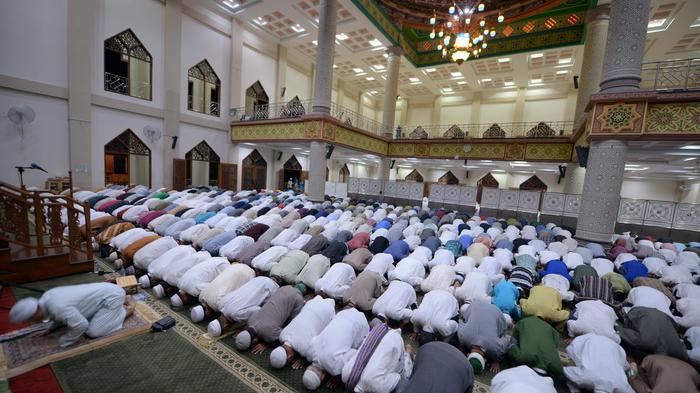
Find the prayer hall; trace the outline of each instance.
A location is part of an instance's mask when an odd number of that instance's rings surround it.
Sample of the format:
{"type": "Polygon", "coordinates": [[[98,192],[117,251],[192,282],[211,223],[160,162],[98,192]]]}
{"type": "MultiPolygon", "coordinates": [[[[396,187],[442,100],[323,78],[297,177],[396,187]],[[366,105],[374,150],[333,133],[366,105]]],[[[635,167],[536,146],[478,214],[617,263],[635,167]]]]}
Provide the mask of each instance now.
{"type": "Polygon", "coordinates": [[[700,393],[700,0],[0,0],[0,392],[25,393],[233,393],[700,393]]]}

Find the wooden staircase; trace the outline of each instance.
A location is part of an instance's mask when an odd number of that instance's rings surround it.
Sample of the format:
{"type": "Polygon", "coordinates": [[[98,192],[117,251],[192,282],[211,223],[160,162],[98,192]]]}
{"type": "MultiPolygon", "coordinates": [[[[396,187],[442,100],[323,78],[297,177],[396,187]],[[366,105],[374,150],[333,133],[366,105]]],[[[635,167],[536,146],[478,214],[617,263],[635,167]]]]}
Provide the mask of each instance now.
{"type": "Polygon", "coordinates": [[[50,194],[46,191],[28,191],[0,182],[0,281],[23,283],[78,273],[92,271],[94,262],[92,253],[89,208],[87,204],[78,202],[69,197],[50,194]],[[85,213],[85,227],[81,228],[78,219],[85,213]],[[62,223],[61,212],[67,213],[67,224],[62,223]]]}

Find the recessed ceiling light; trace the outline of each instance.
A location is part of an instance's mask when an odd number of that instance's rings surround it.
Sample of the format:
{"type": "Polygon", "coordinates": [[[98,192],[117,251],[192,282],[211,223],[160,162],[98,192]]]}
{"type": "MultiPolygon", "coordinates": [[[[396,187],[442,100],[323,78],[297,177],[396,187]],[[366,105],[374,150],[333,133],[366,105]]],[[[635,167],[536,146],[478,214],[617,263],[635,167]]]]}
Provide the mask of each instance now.
{"type": "Polygon", "coordinates": [[[377,70],[381,70],[385,68],[384,65],[380,64],[376,64],[372,67],[377,70]]]}
{"type": "Polygon", "coordinates": [[[333,64],[333,67],[334,69],[338,67],[337,66],[336,64],[333,64]]]}
{"type": "Polygon", "coordinates": [[[691,158],[687,158],[682,161],[688,162],[687,161],[697,160],[696,159],[698,158],[696,157],[689,157],[691,158]]]}
{"type": "Polygon", "coordinates": [[[530,55],[530,59],[540,58],[543,57],[543,53],[535,53],[530,55]]]}
{"type": "Polygon", "coordinates": [[[317,46],[318,44],[317,40],[313,40],[312,43],[317,46]]]}
{"type": "Polygon", "coordinates": [[[384,58],[388,58],[388,54],[384,53],[383,56],[384,58]]]}
{"type": "Polygon", "coordinates": [[[222,2],[224,4],[230,8],[234,9],[238,7],[239,7],[239,5],[238,3],[226,0],[222,2]]]}
{"type": "Polygon", "coordinates": [[[379,92],[377,90],[373,90],[368,93],[372,94],[376,94],[379,92]]]}
{"type": "Polygon", "coordinates": [[[638,164],[625,164],[626,167],[640,167],[640,165],[638,164]]]}
{"type": "Polygon", "coordinates": [[[499,58],[498,61],[499,63],[503,63],[511,61],[510,60],[510,58],[499,58]]]}
{"type": "Polygon", "coordinates": [[[365,79],[369,81],[374,81],[375,79],[375,78],[371,76],[367,76],[365,79]]]}
{"type": "Polygon", "coordinates": [[[493,172],[505,172],[505,170],[500,169],[497,169],[493,170],[493,172]]]}
{"type": "Polygon", "coordinates": [[[462,76],[462,73],[460,72],[451,72],[451,75],[454,77],[462,76]]]}
{"type": "Polygon", "coordinates": [[[420,79],[416,77],[409,77],[409,81],[412,82],[416,82],[420,81],[420,79]]]}
{"type": "Polygon", "coordinates": [[[336,38],[341,41],[345,40],[349,38],[349,36],[344,33],[341,33],[336,35],[336,38]]]}
{"type": "Polygon", "coordinates": [[[411,82],[410,85],[418,85],[422,84],[422,81],[419,81],[415,82],[411,82]]]}
{"type": "Polygon", "coordinates": [[[437,70],[434,68],[428,68],[424,70],[427,71],[425,72],[431,73],[437,70]]]}
{"type": "Polygon", "coordinates": [[[463,85],[468,83],[465,81],[458,81],[457,84],[459,85],[463,85]]]}
{"type": "Polygon", "coordinates": [[[369,43],[371,45],[374,47],[380,46],[383,44],[379,40],[375,38],[375,39],[370,40],[369,43]]]}
{"type": "Polygon", "coordinates": [[[567,64],[571,62],[573,60],[570,58],[563,58],[558,60],[558,64],[567,64]]]}
{"type": "Polygon", "coordinates": [[[486,83],[493,81],[492,80],[491,78],[490,78],[485,78],[480,81],[486,83]]]}
{"type": "Polygon", "coordinates": [[[683,146],[679,149],[684,149],[688,150],[689,149],[700,149],[700,145],[685,145],[687,146],[683,146]]]}
{"type": "Polygon", "coordinates": [[[535,79],[531,79],[530,83],[533,84],[537,84],[542,83],[542,79],[541,78],[537,78],[535,79]]]}
{"type": "Polygon", "coordinates": [[[557,71],[556,74],[561,75],[569,73],[567,72],[569,71],[560,70],[562,71],[557,71]]]}
{"type": "Polygon", "coordinates": [[[512,86],[516,83],[512,81],[506,81],[505,83],[504,81],[504,86],[512,86]]]}
{"type": "Polygon", "coordinates": [[[364,70],[361,68],[353,68],[353,71],[357,73],[362,73],[364,70]]]}

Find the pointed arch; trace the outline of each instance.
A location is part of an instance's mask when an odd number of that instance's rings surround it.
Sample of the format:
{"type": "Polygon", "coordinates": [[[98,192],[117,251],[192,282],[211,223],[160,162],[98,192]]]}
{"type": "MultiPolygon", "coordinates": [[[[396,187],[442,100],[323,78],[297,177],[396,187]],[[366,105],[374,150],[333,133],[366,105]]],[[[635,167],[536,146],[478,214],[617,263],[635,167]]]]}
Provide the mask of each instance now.
{"type": "Polygon", "coordinates": [[[151,150],[131,129],[127,129],[104,145],[104,158],[105,184],[137,185],[135,184],[151,185],[151,150]]]}
{"type": "Polygon", "coordinates": [[[301,181],[302,177],[302,166],[299,162],[295,155],[291,155],[287,161],[283,165],[282,169],[279,170],[279,189],[292,189],[301,181]]]}
{"type": "Polygon", "coordinates": [[[459,183],[459,179],[450,171],[448,171],[438,179],[438,184],[458,185],[459,183]]]}
{"type": "Polygon", "coordinates": [[[268,118],[269,110],[268,106],[270,104],[268,95],[259,80],[246,89],[245,108],[246,117],[247,117],[253,120],[266,119],[268,118]]]}
{"type": "Polygon", "coordinates": [[[490,172],[477,181],[477,202],[481,203],[481,198],[484,187],[493,188],[499,188],[499,183],[490,172]]]}
{"type": "Polygon", "coordinates": [[[203,140],[184,155],[187,162],[186,184],[190,186],[219,186],[219,172],[220,158],[207,142],[203,140]]]}
{"type": "Polygon", "coordinates": [[[305,109],[302,102],[298,96],[294,96],[284,107],[281,113],[281,117],[288,118],[300,117],[305,114],[305,109]]]}
{"type": "Polygon", "coordinates": [[[521,190],[542,191],[547,191],[548,187],[544,182],[535,175],[534,175],[529,178],[520,184],[519,187],[521,190]]]}
{"type": "Polygon", "coordinates": [[[350,176],[350,172],[348,167],[347,164],[343,164],[339,171],[339,182],[346,183],[348,183],[350,176]]]}
{"type": "Polygon", "coordinates": [[[263,189],[267,187],[267,162],[255,148],[250,154],[243,159],[242,164],[242,190],[263,189]]]}
{"type": "Polygon", "coordinates": [[[302,166],[301,165],[295,156],[296,155],[291,155],[289,159],[287,160],[283,166],[284,169],[288,169],[301,171],[302,170],[302,166]]]}
{"type": "Polygon", "coordinates": [[[105,91],[126,95],[151,101],[152,95],[152,56],[130,28],[104,40],[104,87],[105,91]]]}
{"type": "Polygon", "coordinates": [[[214,116],[220,116],[220,105],[221,83],[219,78],[207,60],[204,59],[188,70],[188,110],[208,114],[214,116]]]}
{"type": "Polygon", "coordinates": [[[417,171],[419,170],[413,169],[405,178],[406,181],[423,182],[424,180],[423,176],[417,171]]]}

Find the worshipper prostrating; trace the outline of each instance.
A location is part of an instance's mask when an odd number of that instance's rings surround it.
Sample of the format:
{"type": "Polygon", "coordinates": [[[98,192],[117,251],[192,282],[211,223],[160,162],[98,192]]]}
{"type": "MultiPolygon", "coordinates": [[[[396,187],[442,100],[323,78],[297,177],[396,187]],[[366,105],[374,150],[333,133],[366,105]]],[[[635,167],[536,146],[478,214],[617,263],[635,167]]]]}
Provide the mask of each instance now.
{"type": "Polygon", "coordinates": [[[261,307],[279,287],[270,277],[258,276],[249,281],[234,291],[227,294],[220,300],[219,305],[222,315],[218,318],[210,322],[207,329],[210,335],[216,337],[227,331],[232,326],[232,322],[244,322],[260,309],[261,307]]]}
{"type": "Polygon", "coordinates": [[[468,393],[473,390],[474,374],[468,359],[456,348],[446,343],[437,341],[427,343],[419,348],[414,361],[412,373],[409,380],[402,380],[396,388],[395,393],[468,393]]]}
{"type": "Polygon", "coordinates": [[[376,299],[381,295],[382,291],[383,281],[381,276],[377,272],[369,270],[365,270],[357,276],[349,289],[344,292],[343,299],[343,304],[349,304],[361,311],[371,311],[376,299]]]}
{"type": "Polygon", "coordinates": [[[458,332],[459,343],[469,352],[468,359],[475,373],[479,374],[486,368],[487,359],[490,364],[490,370],[494,373],[500,372],[500,363],[512,340],[506,334],[507,324],[503,313],[494,305],[481,301],[476,301],[462,310],[462,320],[459,325],[458,332]]]}
{"type": "MultiPolygon", "coordinates": [[[[309,347],[312,340],[315,337],[331,322],[335,314],[335,302],[331,299],[325,299],[319,296],[317,296],[307,302],[296,317],[280,332],[279,339],[282,345],[273,350],[270,355],[270,362],[273,368],[281,368],[295,359],[295,352],[304,358],[309,358],[309,347]]],[[[292,364],[293,369],[300,369],[304,361],[300,359],[292,364]]]]}
{"type": "Polygon", "coordinates": [[[687,353],[678,335],[675,323],[672,318],[657,309],[645,307],[633,307],[625,316],[623,320],[623,326],[619,332],[622,342],[628,353],[636,358],[641,358],[649,354],[660,354],[674,357],[687,362],[687,353]]]}
{"type": "Polygon", "coordinates": [[[575,338],[567,348],[568,355],[574,362],[576,366],[564,368],[564,373],[568,381],[569,388],[573,392],[584,390],[599,392],[634,393],[634,389],[628,384],[626,372],[630,367],[626,359],[625,352],[619,345],[607,337],[591,334],[586,334],[575,338]]]}
{"type": "Polygon", "coordinates": [[[222,272],[217,277],[204,287],[199,296],[200,305],[194,306],[191,310],[191,318],[193,322],[199,322],[212,319],[220,309],[220,300],[227,294],[234,291],[255,277],[255,273],[253,269],[247,265],[239,263],[234,263],[229,266],[222,272]]]}
{"type": "Polygon", "coordinates": [[[573,314],[573,318],[567,321],[567,329],[571,337],[579,336],[591,333],[607,337],[619,345],[621,339],[615,330],[615,323],[617,319],[615,312],[612,308],[601,301],[597,300],[587,300],[577,303],[573,314]]]}
{"type": "Polygon", "coordinates": [[[405,349],[400,329],[391,329],[384,323],[378,323],[369,332],[358,349],[343,366],[341,377],[346,386],[346,391],[360,393],[364,392],[391,393],[402,378],[410,378],[413,367],[408,345],[405,349]]]}
{"type": "Polygon", "coordinates": [[[328,373],[333,377],[339,376],[345,363],[354,355],[369,331],[369,326],[365,317],[362,313],[352,308],[346,308],[336,314],[323,330],[310,341],[307,358],[313,363],[305,371],[303,375],[303,385],[310,390],[316,390],[321,384],[328,373]]]}
{"type": "Polygon", "coordinates": [[[284,286],[274,292],[258,311],[256,311],[248,318],[246,328],[236,336],[236,347],[240,350],[246,350],[254,344],[258,344],[252,350],[252,354],[258,354],[267,349],[267,345],[277,341],[281,331],[285,324],[296,316],[301,310],[304,305],[304,300],[302,296],[303,291],[297,288],[290,286],[284,286]],[[262,343],[258,343],[261,339],[262,343]]]}
{"type": "Polygon", "coordinates": [[[638,367],[638,373],[629,381],[637,393],[695,393],[700,392],[700,373],[689,364],[672,357],[654,354],[656,355],[647,355],[638,367]]]}
{"type": "Polygon", "coordinates": [[[230,265],[226,258],[218,257],[213,257],[195,265],[184,273],[181,277],[178,283],[179,292],[170,297],[172,306],[179,307],[193,303],[199,296],[204,287],[208,284],[230,265]]]}
{"type": "Polygon", "coordinates": [[[28,297],[20,300],[11,309],[9,315],[10,322],[16,324],[27,322],[36,323],[47,319],[52,322],[49,331],[66,325],[68,329],[58,340],[60,347],[64,348],[73,344],[84,334],[90,338],[99,338],[121,329],[124,319],[133,313],[135,306],[132,298],[126,294],[122,288],[114,284],[106,283],[87,284],[58,287],[46,291],[39,299],[28,297]]]}
{"type": "Polygon", "coordinates": [[[537,316],[549,322],[556,323],[566,321],[570,315],[569,311],[562,309],[562,301],[560,293],[555,289],[540,285],[531,288],[529,298],[520,300],[520,304],[523,314],[537,316]]]}
{"type": "Polygon", "coordinates": [[[535,316],[532,316],[521,319],[515,326],[513,332],[513,337],[516,341],[516,345],[512,346],[509,350],[509,355],[516,364],[525,365],[531,367],[540,374],[548,374],[559,378],[563,376],[563,366],[559,354],[558,346],[560,339],[559,333],[546,322],[540,318],[535,316]]]}
{"type": "Polygon", "coordinates": [[[411,319],[414,329],[414,333],[419,334],[419,342],[421,345],[431,341],[440,340],[448,340],[457,330],[458,326],[457,319],[459,315],[459,306],[457,300],[450,292],[443,290],[433,290],[424,296],[419,307],[413,313],[411,319]]]}
{"type": "Polygon", "coordinates": [[[402,281],[392,281],[385,292],[375,301],[371,312],[384,322],[388,321],[390,326],[394,327],[404,322],[409,320],[412,315],[413,311],[416,307],[416,293],[411,285],[402,281]]]}
{"type": "Polygon", "coordinates": [[[556,393],[552,378],[539,375],[529,367],[525,366],[519,366],[501,371],[491,380],[490,389],[490,393],[556,393]]]}

